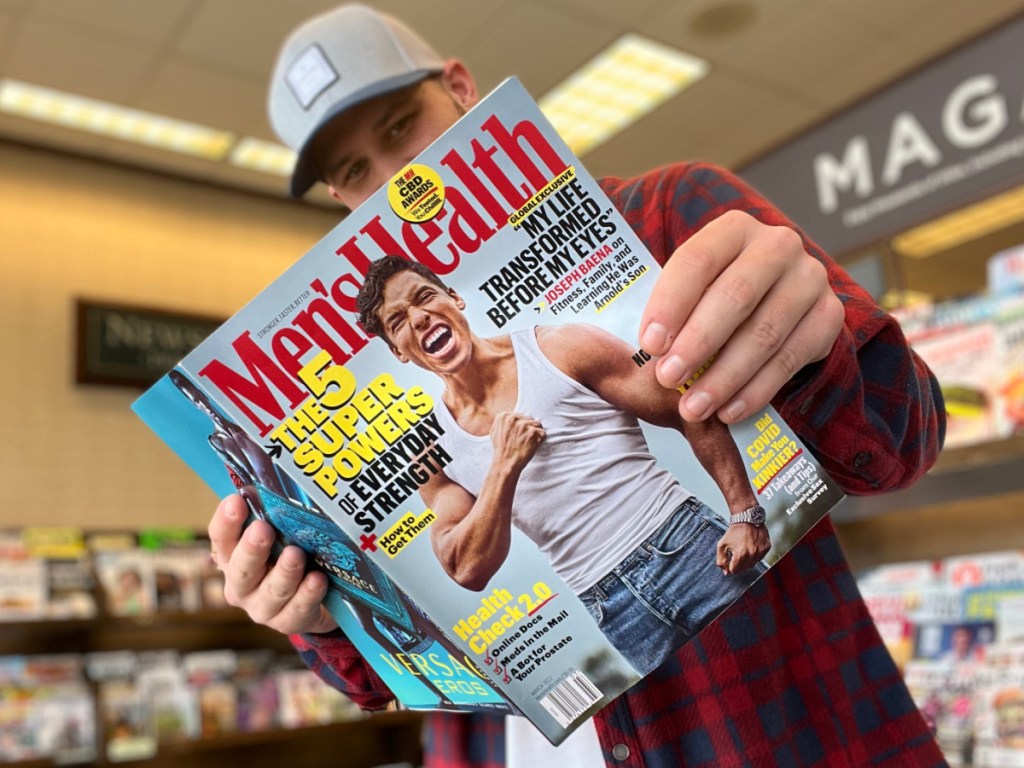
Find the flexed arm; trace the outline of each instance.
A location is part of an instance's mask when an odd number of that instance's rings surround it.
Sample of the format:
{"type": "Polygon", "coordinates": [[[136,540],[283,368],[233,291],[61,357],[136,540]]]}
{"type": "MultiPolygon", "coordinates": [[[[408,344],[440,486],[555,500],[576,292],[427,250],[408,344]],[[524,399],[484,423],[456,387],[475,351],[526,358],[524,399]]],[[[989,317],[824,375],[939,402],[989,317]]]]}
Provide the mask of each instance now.
{"type": "Polygon", "coordinates": [[[540,422],[521,414],[504,412],[497,415],[490,431],[490,438],[494,448],[493,459],[478,495],[474,496],[442,473],[435,475],[420,489],[424,500],[439,518],[431,527],[431,543],[439,562],[452,579],[467,589],[481,592],[507,558],[511,544],[512,508],[516,487],[522,471],[531,459],[545,435],[540,422]]]}
{"type": "MultiPolygon", "coordinates": [[[[742,457],[726,425],[716,417],[700,422],[687,422],[679,414],[680,392],[664,388],[657,380],[653,363],[639,368],[633,360],[633,350],[624,341],[594,326],[580,324],[570,326],[540,329],[538,337],[542,350],[560,369],[616,407],[650,424],[676,429],[687,439],[697,459],[721,491],[732,515],[741,512],[756,504],[756,499],[748,481],[742,457]]],[[[767,528],[742,523],[730,527],[718,546],[717,563],[726,573],[737,573],[751,567],[771,549],[767,528]]]]}

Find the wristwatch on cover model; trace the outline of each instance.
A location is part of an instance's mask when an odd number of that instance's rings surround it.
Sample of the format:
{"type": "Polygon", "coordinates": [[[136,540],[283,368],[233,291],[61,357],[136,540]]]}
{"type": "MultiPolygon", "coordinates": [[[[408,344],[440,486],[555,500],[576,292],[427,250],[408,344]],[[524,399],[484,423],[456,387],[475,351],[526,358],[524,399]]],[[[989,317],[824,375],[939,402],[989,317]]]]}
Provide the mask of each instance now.
{"type": "Polygon", "coordinates": [[[750,524],[756,527],[764,526],[766,519],[765,509],[760,505],[755,505],[741,512],[731,514],[730,519],[730,525],[740,523],[745,523],[750,524]]]}

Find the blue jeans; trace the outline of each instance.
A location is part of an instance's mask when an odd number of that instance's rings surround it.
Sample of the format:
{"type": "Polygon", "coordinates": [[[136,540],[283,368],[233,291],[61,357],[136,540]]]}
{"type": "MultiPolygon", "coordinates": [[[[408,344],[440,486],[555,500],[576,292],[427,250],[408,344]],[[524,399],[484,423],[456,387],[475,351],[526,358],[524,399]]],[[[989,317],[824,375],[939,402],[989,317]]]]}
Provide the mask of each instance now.
{"type": "Polygon", "coordinates": [[[626,659],[644,676],[670,658],[674,651],[694,636],[746,590],[767,568],[762,562],[740,574],[726,576],[716,564],[716,546],[728,526],[715,512],[692,496],[676,509],[664,523],[609,573],[579,596],[602,631],[626,659]]]}

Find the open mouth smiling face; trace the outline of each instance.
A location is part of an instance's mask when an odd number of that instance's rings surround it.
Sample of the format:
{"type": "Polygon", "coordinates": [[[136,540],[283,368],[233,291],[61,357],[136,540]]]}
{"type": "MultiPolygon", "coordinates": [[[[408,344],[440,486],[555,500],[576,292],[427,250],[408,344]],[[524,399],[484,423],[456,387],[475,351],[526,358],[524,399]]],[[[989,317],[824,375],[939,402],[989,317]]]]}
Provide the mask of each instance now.
{"type": "Polygon", "coordinates": [[[441,324],[434,327],[426,334],[421,343],[421,347],[428,356],[442,356],[454,340],[454,335],[450,326],[446,324],[441,324]]]}

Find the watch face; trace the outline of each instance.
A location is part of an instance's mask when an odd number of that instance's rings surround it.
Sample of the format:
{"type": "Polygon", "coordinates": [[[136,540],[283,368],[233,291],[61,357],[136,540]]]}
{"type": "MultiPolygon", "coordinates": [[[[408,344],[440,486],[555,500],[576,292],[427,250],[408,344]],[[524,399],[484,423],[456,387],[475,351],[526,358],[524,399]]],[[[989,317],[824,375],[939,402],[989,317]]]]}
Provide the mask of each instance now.
{"type": "Polygon", "coordinates": [[[764,524],[766,520],[766,516],[764,508],[760,506],[756,506],[750,510],[751,522],[755,525],[759,526],[764,524]]]}

